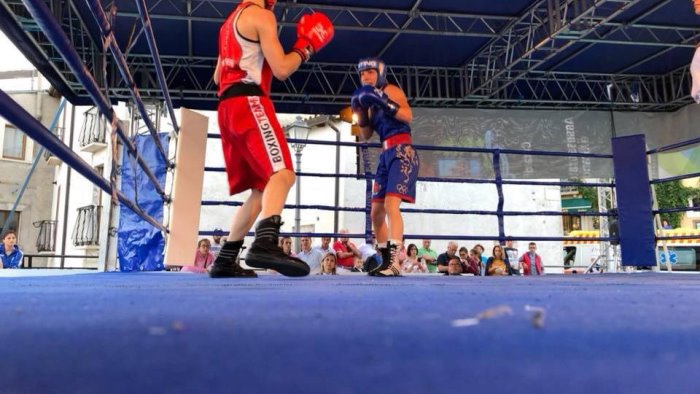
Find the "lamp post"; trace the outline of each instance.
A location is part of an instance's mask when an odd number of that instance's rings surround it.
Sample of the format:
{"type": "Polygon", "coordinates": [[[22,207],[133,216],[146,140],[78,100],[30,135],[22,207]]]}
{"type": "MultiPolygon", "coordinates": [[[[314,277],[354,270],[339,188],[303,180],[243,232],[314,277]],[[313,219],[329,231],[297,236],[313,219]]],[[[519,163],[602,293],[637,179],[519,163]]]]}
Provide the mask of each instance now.
{"type": "MultiPolygon", "coordinates": [[[[299,116],[297,116],[296,120],[292,123],[286,126],[289,137],[296,140],[290,144],[295,152],[296,161],[295,170],[300,173],[301,165],[302,152],[306,145],[311,128],[306,121],[299,116]]],[[[299,233],[301,220],[299,207],[301,192],[300,177],[297,175],[295,184],[296,190],[296,197],[295,220],[294,232],[299,233]]],[[[295,237],[294,242],[295,250],[299,250],[299,237],[295,237]]]]}

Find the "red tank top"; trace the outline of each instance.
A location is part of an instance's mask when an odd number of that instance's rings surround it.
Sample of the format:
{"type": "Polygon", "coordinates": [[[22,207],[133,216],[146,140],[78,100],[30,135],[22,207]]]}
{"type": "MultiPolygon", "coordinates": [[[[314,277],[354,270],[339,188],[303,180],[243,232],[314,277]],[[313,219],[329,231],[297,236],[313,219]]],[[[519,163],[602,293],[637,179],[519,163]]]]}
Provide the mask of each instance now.
{"type": "Polygon", "coordinates": [[[271,70],[264,57],[259,41],[252,41],[240,35],[237,29],[238,18],[243,10],[255,3],[243,2],[236,7],[227,18],[220,29],[219,38],[219,56],[221,60],[220,79],[218,93],[219,97],[227,88],[236,83],[257,84],[265,94],[269,95],[272,77],[271,70]]]}

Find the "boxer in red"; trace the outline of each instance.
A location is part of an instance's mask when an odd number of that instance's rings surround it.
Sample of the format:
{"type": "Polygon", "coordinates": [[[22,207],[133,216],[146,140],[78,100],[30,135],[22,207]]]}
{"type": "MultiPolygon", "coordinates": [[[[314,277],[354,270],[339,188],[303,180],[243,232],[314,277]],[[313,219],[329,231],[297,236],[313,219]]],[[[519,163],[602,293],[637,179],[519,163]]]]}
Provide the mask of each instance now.
{"type": "Polygon", "coordinates": [[[277,120],[273,105],[269,96],[272,77],[283,80],[297,70],[299,66],[333,39],[334,29],[329,19],[321,13],[306,14],[297,23],[297,40],[290,52],[285,53],[278,39],[277,23],[273,8],[276,0],[247,0],[238,5],[226,19],[219,32],[219,55],[213,81],[219,86],[218,93],[219,98],[218,115],[230,194],[234,195],[250,189],[251,194],[234,216],[228,240],[223,246],[210,272],[210,277],[256,277],[255,272],[239,267],[237,260],[245,236],[260,215],[255,232],[255,239],[249,249],[245,261],[250,267],[272,269],[286,276],[306,276],[310,268],[303,261],[285,254],[278,245],[279,230],[282,224],[280,215],[288,193],[295,181],[295,175],[284,133],[277,120]]]}

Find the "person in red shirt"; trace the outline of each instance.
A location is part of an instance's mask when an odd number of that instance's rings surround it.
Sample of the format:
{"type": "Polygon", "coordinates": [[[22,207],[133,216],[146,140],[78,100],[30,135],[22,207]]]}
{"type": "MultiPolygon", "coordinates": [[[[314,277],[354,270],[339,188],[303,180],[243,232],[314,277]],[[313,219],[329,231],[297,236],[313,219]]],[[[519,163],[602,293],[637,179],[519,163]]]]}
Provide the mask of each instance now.
{"type": "Polygon", "coordinates": [[[530,242],[528,246],[528,252],[524,253],[520,258],[519,261],[522,265],[523,269],[523,275],[542,275],[544,272],[541,256],[536,253],[537,247],[535,242],[530,242]]]}
{"type": "MultiPolygon", "coordinates": [[[[350,241],[348,237],[341,237],[333,244],[333,248],[336,252],[337,258],[337,265],[349,270],[355,267],[356,263],[356,259],[360,258],[361,254],[355,244],[350,241]]],[[[339,231],[340,234],[348,234],[349,232],[346,228],[339,231]]]]}
{"type": "Polygon", "coordinates": [[[309,266],[299,259],[284,253],[278,244],[279,232],[282,224],[280,216],[288,193],[295,181],[295,174],[284,132],[277,119],[270,95],[272,76],[285,81],[299,66],[331,41],[334,34],[334,28],[326,16],[318,12],[305,15],[297,23],[297,40],[290,52],[285,53],[279,40],[276,17],[272,10],[276,0],[248,0],[240,3],[226,19],[219,32],[219,55],[213,80],[218,86],[218,117],[230,195],[250,190],[251,194],[235,214],[227,242],[223,246],[210,272],[210,277],[256,277],[255,272],[241,268],[236,261],[246,234],[260,216],[255,232],[255,238],[245,258],[247,266],[274,270],[286,276],[304,276],[309,274],[309,266]]]}

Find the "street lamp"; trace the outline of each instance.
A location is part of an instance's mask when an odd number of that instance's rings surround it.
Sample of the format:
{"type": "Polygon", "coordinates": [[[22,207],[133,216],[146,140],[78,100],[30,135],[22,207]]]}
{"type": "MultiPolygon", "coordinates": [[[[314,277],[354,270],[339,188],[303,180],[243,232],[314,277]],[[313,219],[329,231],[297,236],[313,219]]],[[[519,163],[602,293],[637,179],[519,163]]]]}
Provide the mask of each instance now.
{"type": "MultiPolygon", "coordinates": [[[[285,127],[289,137],[291,137],[294,141],[290,143],[291,147],[295,150],[296,163],[295,168],[297,172],[300,172],[302,152],[306,145],[311,128],[308,123],[299,116],[297,116],[295,121],[285,127]]],[[[296,198],[295,223],[294,232],[299,233],[300,231],[300,210],[299,206],[300,202],[300,177],[296,176],[296,198]]],[[[296,250],[299,250],[299,237],[295,237],[294,244],[296,250]]]]}

